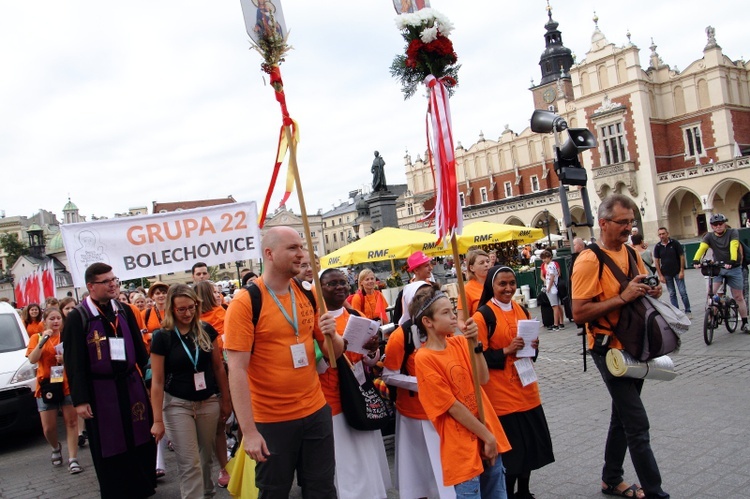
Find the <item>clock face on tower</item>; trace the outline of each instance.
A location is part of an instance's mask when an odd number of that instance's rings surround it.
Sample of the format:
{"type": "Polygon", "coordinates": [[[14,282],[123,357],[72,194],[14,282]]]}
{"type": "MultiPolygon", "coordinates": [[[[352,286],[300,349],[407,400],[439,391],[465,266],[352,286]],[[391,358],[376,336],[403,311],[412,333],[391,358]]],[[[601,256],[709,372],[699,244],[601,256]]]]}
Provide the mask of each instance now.
{"type": "Polygon", "coordinates": [[[547,103],[551,103],[555,100],[556,96],[556,92],[553,88],[549,88],[544,91],[542,96],[544,101],[547,103]]]}

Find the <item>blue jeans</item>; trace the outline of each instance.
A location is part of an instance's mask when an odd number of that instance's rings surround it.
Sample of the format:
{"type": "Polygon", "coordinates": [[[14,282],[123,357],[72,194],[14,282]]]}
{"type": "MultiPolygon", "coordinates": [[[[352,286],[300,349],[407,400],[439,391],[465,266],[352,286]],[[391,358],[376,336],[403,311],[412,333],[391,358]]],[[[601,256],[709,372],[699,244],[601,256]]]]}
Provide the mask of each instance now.
{"type": "Polygon", "coordinates": [[[503,466],[501,457],[499,454],[493,467],[487,468],[478,476],[454,486],[457,498],[477,499],[488,498],[507,499],[506,485],[505,480],[505,470],[503,466]]]}
{"type": "Polygon", "coordinates": [[[623,464],[626,452],[628,450],[641,486],[649,499],[653,498],[668,499],[669,495],[661,488],[662,480],[650,443],[649,423],[645,408],[640,396],[644,380],[625,377],[615,377],[609,371],[606,365],[605,356],[589,351],[600,373],[612,399],[611,416],[604,457],[605,462],[602,472],[602,480],[606,485],[616,486],[623,482],[623,464]]]}
{"type": "Polygon", "coordinates": [[[691,308],[688,297],[684,280],[676,276],[663,275],[669,292],[670,302],[674,307],[679,308],[675,286],[675,285],[680,294],[684,307],[686,313],[691,313],[691,308]]]}

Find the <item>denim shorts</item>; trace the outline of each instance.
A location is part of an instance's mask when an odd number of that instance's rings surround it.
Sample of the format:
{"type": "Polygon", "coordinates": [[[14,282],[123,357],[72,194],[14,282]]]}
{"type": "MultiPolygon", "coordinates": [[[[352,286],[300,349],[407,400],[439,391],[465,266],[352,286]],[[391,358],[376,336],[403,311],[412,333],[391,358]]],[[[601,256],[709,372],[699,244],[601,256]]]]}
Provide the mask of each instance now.
{"type": "Polygon", "coordinates": [[[45,403],[41,397],[37,397],[36,400],[37,404],[38,412],[43,412],[51,410],[57,410],[62,408],[62,406],[69,405],[73,405],[72,399],[70,395],[66,395],[62,403],[58,404],[49,404],[45,403]]]}
{"type": "Polygon", "coordinates": [[[721,269],[718,277],[714,277],[714,283],[721,283],[721,277],[725,278],[729,287],[735,290],[741,291],[743,288],[743,279],[742,270],[740,266],[729,269],[721,269]]]}

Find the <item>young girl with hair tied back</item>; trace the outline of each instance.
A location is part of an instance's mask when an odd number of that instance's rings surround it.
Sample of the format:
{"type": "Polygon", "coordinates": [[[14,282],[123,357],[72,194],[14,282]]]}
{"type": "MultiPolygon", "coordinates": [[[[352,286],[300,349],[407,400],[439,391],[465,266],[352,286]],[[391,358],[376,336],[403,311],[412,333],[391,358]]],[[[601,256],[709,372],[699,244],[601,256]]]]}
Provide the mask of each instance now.
{"type": "Polygon", "coordinates": [[[474,352],[468,353],[468,339],[477,337],[478,329],[472,318],[467,319],[461,335],[449,336],[456,332],[457,319],[450,301],[446,295],[439,291],[431,290],[427,293],[417,295],[410,305],[409,311],[418,327],[427,334],[427,343],[416,353],[416,374],[423,407],[439,434],[444,485],[454,487],[457,497],[484,498],[507,498],[504,471],[500,453],[510,451],[510,445],[485,393],[480,389],[482,399],[485,424],[480,423],[478,405],[474,388],[470,355],[475,355],[480,385],[489,381],[488,367],[482,354],[481,344],[474,352]]]}

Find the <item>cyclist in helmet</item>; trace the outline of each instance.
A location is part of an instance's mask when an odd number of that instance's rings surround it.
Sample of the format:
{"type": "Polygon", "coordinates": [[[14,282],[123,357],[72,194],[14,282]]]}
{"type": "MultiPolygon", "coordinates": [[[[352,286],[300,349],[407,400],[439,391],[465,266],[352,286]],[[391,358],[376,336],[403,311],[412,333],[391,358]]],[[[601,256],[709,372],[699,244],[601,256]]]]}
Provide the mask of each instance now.
{"type": "Polygon", "coordinates": [[[740,317],[742,321],[741,332],[750,332],[747,319],[747,306],[743,296],[743,278],[741,266],[742,257],[740,248],[739,233],[737,229],[731,228],[727,225],[727,219],[722,213],[715,213],[710,218],[710,223],[712,230],[706,233],[693,259],[694,268],[700,268],[700,260],[710,247],[713,252],[713,260],[724,263],[724,267],[713,281],[713,291],[716,292],[720,286],[722,278],[726,278],[728,285],[731,289],[732,296],[738,305],[740,317]]]}

